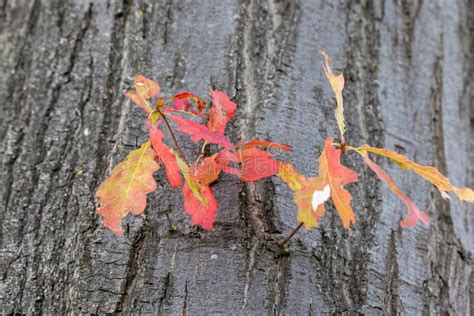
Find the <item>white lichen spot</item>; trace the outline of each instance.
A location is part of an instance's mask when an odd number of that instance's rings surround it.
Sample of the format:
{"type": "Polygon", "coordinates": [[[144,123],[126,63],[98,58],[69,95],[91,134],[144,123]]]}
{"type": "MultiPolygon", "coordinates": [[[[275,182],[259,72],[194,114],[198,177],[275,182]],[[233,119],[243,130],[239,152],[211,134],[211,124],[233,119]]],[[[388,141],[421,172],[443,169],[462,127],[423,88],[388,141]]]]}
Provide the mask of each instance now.
{"type": "Polygon", "coordinates": [[[211,256],[211,260],[214,260],[218,258],[218,255],[216,254],[212,254],[211,256]]]}
{"type": "Polygon", "coordinates": [[[322,191],[314,191],[313,195],[312,196],[312,208],[314,212],[316,212],[318,207],[322,204],[329,199],[330,195],[330,186],[328,185],[326,185],[323,189],[322,191]]]}

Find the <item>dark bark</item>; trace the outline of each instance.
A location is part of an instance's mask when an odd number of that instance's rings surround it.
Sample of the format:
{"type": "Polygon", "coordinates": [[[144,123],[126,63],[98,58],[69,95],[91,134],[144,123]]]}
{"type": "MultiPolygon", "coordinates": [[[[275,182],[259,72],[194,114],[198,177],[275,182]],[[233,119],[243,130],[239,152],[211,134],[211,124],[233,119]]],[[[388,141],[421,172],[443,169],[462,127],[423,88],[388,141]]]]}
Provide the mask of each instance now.
{"type": "MultiPolygon", "coordinates": [[[[413,174],[402,172],[382,159],[378,160],[433,221],[431,226],[401,229],[398,224],[405,207],[354,156],[348,155],[344,162],[359,170],[359,183],[350,186],[358,223],[346,232],[331,207],[317,230],[300,232],[288,245],[289,254],[280,251],[274,242],[297,226],[290,190],[275,178],[245,185],[228,175],[213,186],[220,205],[214,230],[208,233],[193,227],[182,209],[182,195],[166,186],[162,169],[157,175],[159,191],[150,195],[144,216],[125,219],[126,238],[118,238],[104,228],[95,212],[95,190],[117,162],[146,138],[143,112],[124,98],[125,79],[139,72],[160,82],[165,96],[187,89],[204,96],[211,85],[225,91],[240,105],[228,131],[232,140],[269,139],[294,146],[296,151],[279,157],[292,160],[306,176],[317,173],[317,157],[327,136],[338,134],[333,114],[334,101],[320,64],[319,48],[332,55],[337,69],[344,69],[346,79],[345,102],[349,144],[365,143],[395,149],[423,164],[434,164],[458,186],[473,185],[474,91],[474,1],[466,0],[449,3],[438,1],[265,1],[78,1],[2,0],[0,10],[0,312],[34,314],[144,313],[167,314],[316,314],[337,313],[392,314],[472,314],[474,298],[472,263],[474,218],[472,205],[443,201],[432,187],[413,174]],[[170,233],[167,215],[179,231],[170,233]]],[[[192,156],[198,148],[187,144],[184,149],[192,156]]]]}

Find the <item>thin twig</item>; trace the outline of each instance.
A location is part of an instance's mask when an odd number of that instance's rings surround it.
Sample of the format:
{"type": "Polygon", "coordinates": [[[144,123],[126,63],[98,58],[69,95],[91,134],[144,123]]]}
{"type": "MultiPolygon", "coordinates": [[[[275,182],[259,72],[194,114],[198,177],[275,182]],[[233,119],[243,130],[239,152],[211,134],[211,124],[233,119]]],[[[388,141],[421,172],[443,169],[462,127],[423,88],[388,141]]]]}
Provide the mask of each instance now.
{"type": "Polygon", "coordinates": [[[281,247],[293,237],[303,225],[305,223],[301,222],[300,222],[297,227],[294,228],[286,238],[277,242],[280,247],[281,247]]]}
{"type": "Polygon", "coordinates": [[[197,170],[197,165],[200,161],[205,155],[205,147],[206,147],[208,143],[207,139],[205,142],[204,140],[203,146],[202,146],[200,154],[196,160],[194,164],[194,169],[197,170]]]}
{"type": "Polygon", "coordinates": [[[161,116],[162,116],[169,130],[176,147],[179,152],[180,155],[186,163],[188,166],[189,164],[184,153],[178,143],[174,133],[171,127],[167,118],[163,112],[157,107],[156,108],[156,109],[161,116]]]}

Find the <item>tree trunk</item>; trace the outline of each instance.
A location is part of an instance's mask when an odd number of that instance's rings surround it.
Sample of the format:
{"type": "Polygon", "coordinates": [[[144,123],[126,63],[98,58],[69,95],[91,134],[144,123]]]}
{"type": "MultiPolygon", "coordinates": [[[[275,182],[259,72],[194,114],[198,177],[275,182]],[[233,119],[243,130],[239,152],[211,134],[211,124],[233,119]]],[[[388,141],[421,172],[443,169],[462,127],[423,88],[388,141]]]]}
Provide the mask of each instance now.
{"type": "MultiPolygon", "coordinates": [[[[331,206],[317,230],[300,230],[284,252],[274,244],[297,225],[291,191],[277,178],[246,184],[226,175],[213,186],[220,205],[214,230],[210,233],[192,226],[183,210],[181,193],[166,186],[163,169],[157,173],[158,191],[150,195],[144,216],[125,218],[125,237],[119,239],[103,226],[95,211],[95,191],[116,163],[147,138],[143,113],[122,95],[128,77],[141,73],[160,82],[164,96],[183,91],[193,91],[204,97],[211,86],[227,92],[240,107],[227,131],[234,142],[258,137],[292,145],[295,149],[291,154],[279,154],[279,158],[293,161],[300,172],[313,177],[317,172],[317,158],[327,137],[338,133],[333,115],[335,102],[320,64],[319,48],[332,55],[336,69],[344,71],[346,79],[345,102],[348,143],[355,145],[366,143],[397,150],[420,163],[435,165],[458,186],[473,185],[474,0],[450,2],[411,0],[375,1],[199,1],[125,1],[1,0],[0,9],[0,313],[53,315],[90,313],[157,314],[336,314],[347,313],[382,314],[472,314],[474,298],[472,266],[474,246],[474,217],[472,204],[443,201],[436,190],[414,174],[403,172],[385,160],[377,160],[431,218],[431,224],[402,230],[398,224],[405,212],[403,204],[351,153],[343,161],[358,170],[359,182],[350,186],[358,222],[346,232],[331,206]],[[170,222],[179,229],[170,231],[170,222]]],[[[183,137],[185,150],[191,155],[198,150],[183,137]]]]}

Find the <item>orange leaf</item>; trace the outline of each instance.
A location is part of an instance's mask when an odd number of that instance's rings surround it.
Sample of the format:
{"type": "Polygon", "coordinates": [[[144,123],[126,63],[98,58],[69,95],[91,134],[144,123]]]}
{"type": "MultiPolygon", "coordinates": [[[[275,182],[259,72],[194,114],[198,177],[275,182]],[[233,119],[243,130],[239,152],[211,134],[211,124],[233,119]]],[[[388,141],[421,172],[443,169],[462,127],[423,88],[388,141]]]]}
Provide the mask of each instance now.
{"type": "Polygon", "coordinates": [[[135,90],[130,90],[125,92],[124,95],[131,99],[134,103],[141,107],[149,115],[152,109],[148,101],[151,97],[158,95],[160,91],[160,87],[158,83],[141,75],[136,75],[134,78],[134,84],[135,90]]]}
{"type": "Polygon", "coordinates": [[[121,219],[130,212],[135,215],[142,214],[146,206],[146,194],[156,189],[156,184],[153,175],[160,166],[154,161],[155,155],[148,141],[139,148],[131,152],[126,158],[113,169],[111,175],[99,187],[96,193],[99,203],[96,213],[104,217],[104,225],[110,229],[118,236],[123,236],[123,231],[121,227],[121,219]]]}
{"type": "Polygon", "coordinates": [[[324,176],[326,177],[331,189],[331,197],[344,227],[348,228],[351,223],[355,223],[355,215],[353,212],[350,204],[351,196],[349,192],[343,189],[344,185],[357,181],[357,174],[350,169],[340,164],[341,151],[332,147],[333,139],[331,138],[327,138],[324,150],[319,159],[320,164],[319,169],[319,176],[324,176]]]}
{"type": "Polygon", "coordinates": [[[457,188],[452,185],[448,179],[435,168],[431,166],[420,165],[410,160],[404,156],[388,149],[382,149],[373,147],[366,145],[364,145],[357,148],[348,148],[362,153],[365,152],[371,152],[388,158],[397,163],[402,168],[406,170],[412,170],[426,180],[436,186],[444,198],[449,198],[446,192],[453,192],[457,194],[460,199],[465,201],[474,202],[474,192],[468,188],[457,188]]]}
{"type": "Polygon", "coordinates": [[[342,92],[344,88],[344,78],[343,74],[335,75],[330,67],[331,58],[323,51],[321,49],[320,53],[324,58],[324,63],[322,63],[326,76],[334,93],[336,98],[336,102],[337,106],[335,111],[335,115],[342,140],[345,131],[344,114],[343,103],[343,99],[342,92]]]}
{"type": "Polygon", "coordinates": [[[146,99],[148,99],[157,95],[160,93],[160,87],[158,83],[150,79],[149,79],[142,75],[137,75],[134,77],[135,85],[135,89],[138,94],[142,96],[146,99]]]}
{"type": "Polygon", "coordinates": [[[286,163],[281,164],[278,176],[289,185],[294,192],[294,201],[298,208],[298,221],[304,223],[307,229],[317,226],[319,220],[325,213],[324,203],[330,196],[333,202],[344,227],[348,228],[350,224],[355,222],[355,216],[350,205],[351,197],[350,193],[344,189],[344,185],[357,181],[357,175],[354,171],[340,164],[340,159],[341,151],[332,146],[333,138],[327,138],[324,149],[319,158],[319,173],[317,177],[307,178],[297,173],[293,165],[286,163]]]}
{"type": "Polygon", "coordinates": [[[362,154],[364,161],[369,168],[375,172],[379,179],[386,183],[389,187],[401,200],[405,202],[407,209],[407,214],[404,220],[399,223],[403,227],[410,227],[415,226],[419,219],[426,225],[429,225],[429,216],[418,208],[414,202],[406,195],[399,189],[391,177],[378,165],[373,162],[368,156],[367,152],[362,152],[362,154]]]}

